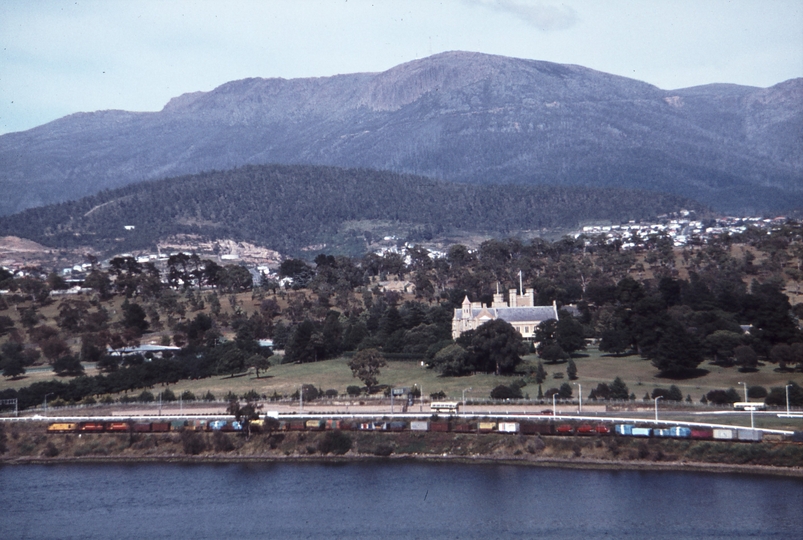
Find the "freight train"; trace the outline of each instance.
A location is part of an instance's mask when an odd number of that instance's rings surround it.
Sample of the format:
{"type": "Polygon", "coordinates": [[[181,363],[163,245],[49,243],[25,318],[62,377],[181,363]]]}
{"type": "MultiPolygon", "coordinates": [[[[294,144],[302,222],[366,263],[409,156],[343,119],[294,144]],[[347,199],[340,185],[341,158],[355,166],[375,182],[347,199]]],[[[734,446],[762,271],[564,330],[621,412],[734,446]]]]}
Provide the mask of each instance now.
{"type": "MultiPolygon", "coordinates": [[[[534,435],[577,436],[617,436],[643,438],[667,438],[751,442],[763,441],[763,431],[739,428],[693,428],[677,426],[666,428],[641,427],[635,424],[579,424],[543,422],[513,422],[486,420],[476,421],[460,420],[423,420],[405,421],[397,420],[387,421],[381,420],[351,421],[336,419],[296,419],[280,421],[267,417],[250,423],[251,428],[257,430],[268,428],[272,431],[315,431],[330,430],[400,432],[404,431],[421,432],[440,432],[485,434],[492,433],[534,435]]],[[[215,420],[174,420],[159,422],[116,421],[91,421],[71,423],[51,423],[46,430],[50,433],[160,433],[175,431],[211,431],[238,432],[243,430],[243,425],[237,421],[215,420]]],[[[803,432],[795,432],[792,441],[803,442],[803,432]]]]}

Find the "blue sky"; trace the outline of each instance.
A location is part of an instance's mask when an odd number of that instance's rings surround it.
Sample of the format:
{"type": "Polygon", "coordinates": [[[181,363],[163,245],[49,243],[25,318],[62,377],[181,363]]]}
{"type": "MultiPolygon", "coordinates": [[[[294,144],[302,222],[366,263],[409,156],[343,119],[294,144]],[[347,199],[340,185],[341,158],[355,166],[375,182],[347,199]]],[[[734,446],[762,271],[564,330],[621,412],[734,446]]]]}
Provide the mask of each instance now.
{"type": "Polygon", "coordinates": [[[249,77],[317,77],[344,73],[378,71],[447,50],[462,50],[573,64],[637,79],[668,89],[723,82],[765,87],[803,75],[803,0],[382,0],[138,1],[113,0],[97,1],[1,0],[0,5],[0,134],[25,130],[74,112],[108,109],[158,111],[173,97],[189,91],[208,91],[227,81],[249,77]]]}

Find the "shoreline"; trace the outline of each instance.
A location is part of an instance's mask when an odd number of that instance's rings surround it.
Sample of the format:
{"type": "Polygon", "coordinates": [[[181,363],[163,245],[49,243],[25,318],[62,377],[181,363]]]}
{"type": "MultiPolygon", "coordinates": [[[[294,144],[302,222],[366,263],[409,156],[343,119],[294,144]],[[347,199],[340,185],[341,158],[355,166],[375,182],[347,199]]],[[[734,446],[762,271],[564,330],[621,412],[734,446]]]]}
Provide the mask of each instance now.
{"type": "Polygon", "coordinates": [[[119,456],[53,457],[30,457],[0,458],[0,465],[95,464],[125,464],[129,463],[170,464],[277,463],[329,463],[374,462],[423,462],[469,464],[498,464],[515,466],[591,470],[703,472],[707,473],[746,474],[803,478],[803,467],[783,467],[760,465],[742,465],[696,462],[653,462],[622,460],[547,458],[518,459],[507,456],[503,457],[477,456],[471,457],[416,454],[400,454],[383,457],[370,454],[357,454],[346,456],[300,456],[254,455],[248,456],[208,455],[199,457],[171,454],[150,456],[119,456]]]}

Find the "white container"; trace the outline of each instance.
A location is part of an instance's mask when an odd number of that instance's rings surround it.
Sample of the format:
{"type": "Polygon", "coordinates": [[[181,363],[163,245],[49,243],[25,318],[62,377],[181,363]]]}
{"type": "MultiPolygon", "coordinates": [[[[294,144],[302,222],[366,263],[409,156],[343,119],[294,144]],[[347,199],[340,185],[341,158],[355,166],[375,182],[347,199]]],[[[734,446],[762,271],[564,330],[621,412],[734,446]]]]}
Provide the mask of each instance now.
{"type": "Polygon", "coordinates": [[[410,421],[410,431],[429,431],[429,421],[410,421]]]}
{"type": "Polygon", "coordinates": [[[713,438],[716,440],[734,440],[734,431],[730,429],[713,429],[713,438]]]}
{"type": "Polygon", "coordinates": [[[500,422],[498,425],[498,431],[508,433],[518,433],[520,430],[520,424],[515,422],[500,422]]]}

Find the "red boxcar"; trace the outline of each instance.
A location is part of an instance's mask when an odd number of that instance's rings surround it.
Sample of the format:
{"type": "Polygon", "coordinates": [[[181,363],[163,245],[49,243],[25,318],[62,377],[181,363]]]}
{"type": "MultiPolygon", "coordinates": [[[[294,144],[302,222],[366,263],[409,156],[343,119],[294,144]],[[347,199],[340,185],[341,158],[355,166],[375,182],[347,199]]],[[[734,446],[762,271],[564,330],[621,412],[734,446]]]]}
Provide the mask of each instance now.
{"type": "Polygon", "coordinates": [[[703,429],[699,428],[695,429],[691,429],[691,433],[690,437],[693,439],[713,439],[713,429],[703,429]]]}
{"type": "Polygon", "coordinates": [[[133,425],[133,431],[136,432],[150,432],[151,430],[151,424],[149,423],[137,423],[133,425]]]}
{"type": "Polygon", "coordinates": [[[430,431],[435,432],[449,432],[449,422],[430,422],[430,431]]]}
{"type": "Polygon", "coordinates": [[[292,420],[287,423],[287,429],[290,431],[304,431],[306,428],[304,420],[292,420]]]}
{"type": "Polygon", "coordinates": [[[471,424],[467,423],[457,423],[453,425],[452,431],[458,433],[471,433],[476,432],[474,428],[471,424]]]}
{"type": "Polygon", "coordinates": [[[153,422],[151,425],[151,432],[170,432],[170,422],[153,422]]]}
{"type": "Polygon", "coordinates": [[[101,432],[105,431],[105,424],[102,422],[82,422],[79,426],[79,432],[101,432]]]}

